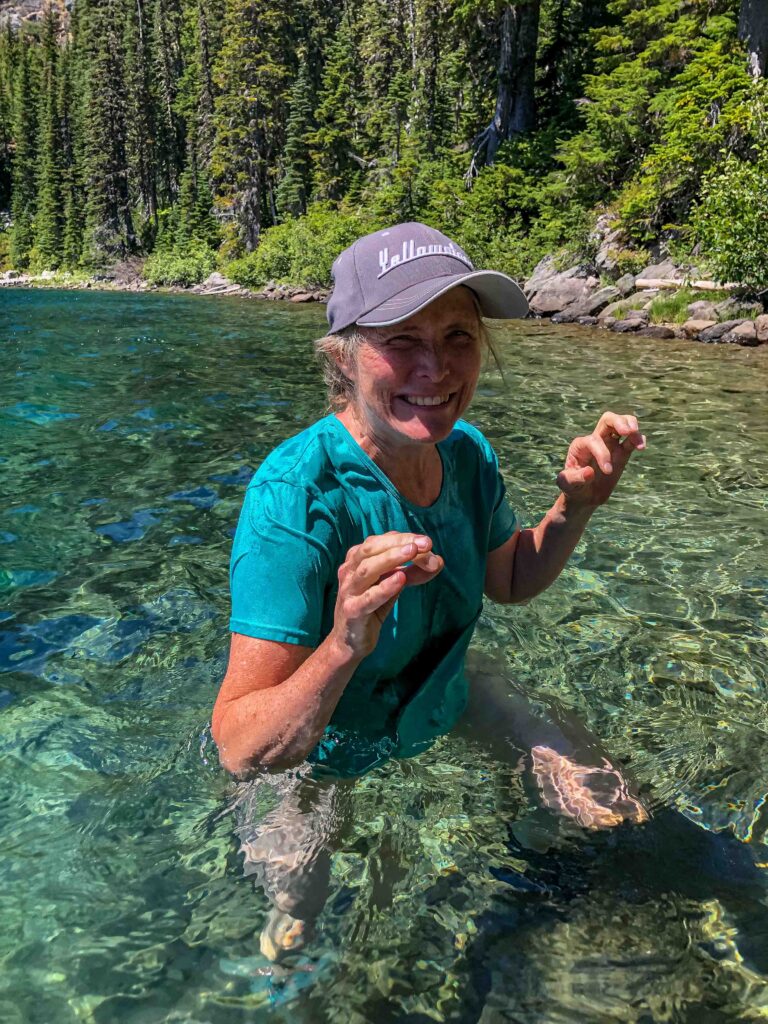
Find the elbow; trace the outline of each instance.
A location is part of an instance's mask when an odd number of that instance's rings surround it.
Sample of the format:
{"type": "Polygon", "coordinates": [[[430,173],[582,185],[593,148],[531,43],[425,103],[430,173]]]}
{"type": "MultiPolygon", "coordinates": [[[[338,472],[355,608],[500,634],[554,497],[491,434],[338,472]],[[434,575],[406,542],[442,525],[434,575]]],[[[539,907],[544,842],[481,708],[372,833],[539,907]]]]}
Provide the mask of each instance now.
{"type": "Polygon", "coordinates": [[[245,748],[235,729],[230,727],[224,712],[217,715],[215,709],[211,727],[211,732],[218,751],[219,762],[224,769],[239,781],[246,781],[265,771],[283,771],[300,765],[306,759],[306,752],[295,756],[280,743],[278,737],[259,743],[253,741],[245,748]]]}

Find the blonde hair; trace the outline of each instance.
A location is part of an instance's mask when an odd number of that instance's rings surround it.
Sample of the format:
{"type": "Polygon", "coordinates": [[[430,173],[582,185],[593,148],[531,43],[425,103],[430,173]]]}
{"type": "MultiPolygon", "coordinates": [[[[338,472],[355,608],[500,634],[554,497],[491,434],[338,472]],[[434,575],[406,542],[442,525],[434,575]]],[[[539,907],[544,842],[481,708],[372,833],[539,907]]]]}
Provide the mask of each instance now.
{"type": "MultiPolygon", "coordinates": [[[[358,347],[365,339],[356,323],[337,333],[325,335],[314,342],[315,352],[320,364],[327,391],[328,401],[332,410],[342,410],[354,397],[354,384],[341,369],[341,363],[355,364],[358,347]]],[[[478,317],[480,340],[503,377],[503,368],[491,329],[483,319],[477,297],[472,293],[478,317]]]]}

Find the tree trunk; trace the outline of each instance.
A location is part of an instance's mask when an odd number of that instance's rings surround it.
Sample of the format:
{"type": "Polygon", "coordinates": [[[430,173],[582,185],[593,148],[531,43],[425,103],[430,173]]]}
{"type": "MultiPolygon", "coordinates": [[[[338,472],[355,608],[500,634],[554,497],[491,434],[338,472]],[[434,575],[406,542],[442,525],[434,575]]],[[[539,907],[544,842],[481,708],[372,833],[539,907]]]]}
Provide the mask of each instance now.
{"type": "Polygon", "coordinates": [[[492,121],[474,140],[474,153],[470,176],[483,164],[492,165],[500,144],[534,129],[536,116],[534,89],[541,0],[530,0],[520,3],[504,5],[500,22],[500,40],[496,107],[492,121]]]}
{"type": "Polygon", "coordinates": [[[768,2],[764,0],[741,0],[739,23],[739,36],[748,48],[750,65],[754,78],[765,75],[768,62],[768,2]]]}

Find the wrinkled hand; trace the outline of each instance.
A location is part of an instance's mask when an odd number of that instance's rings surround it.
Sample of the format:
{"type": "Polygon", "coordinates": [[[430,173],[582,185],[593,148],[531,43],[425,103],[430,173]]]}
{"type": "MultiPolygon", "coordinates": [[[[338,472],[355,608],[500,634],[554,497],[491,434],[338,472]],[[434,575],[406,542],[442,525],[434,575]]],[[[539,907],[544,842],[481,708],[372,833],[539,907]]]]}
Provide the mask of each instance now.
{"type": "Polygon", "coordinates": [[[422,585],[435,578],[444,566],[443,558],[431,552],[432,542],[429,537],[392,531],[385,534],[369,536],[362,544],[350,549],[338,572],[339,585],[332,634],[338,645],[354,657],[364,657],[374,649],[377,643],[382,625],[402,590],[409,585],[422,585]]]}
{"type": "Polygon", "coordinates": [[[564,468],[557,477],[557,484],[568,499],[569,503],[595,507],[607,501],[617,484],[631,455],[634,450],[643,450],[646,446],[645,436],[639,431],[638,422],[634,416],[604,412],[592,434],[575,438],[569,447],[564,468]]]}

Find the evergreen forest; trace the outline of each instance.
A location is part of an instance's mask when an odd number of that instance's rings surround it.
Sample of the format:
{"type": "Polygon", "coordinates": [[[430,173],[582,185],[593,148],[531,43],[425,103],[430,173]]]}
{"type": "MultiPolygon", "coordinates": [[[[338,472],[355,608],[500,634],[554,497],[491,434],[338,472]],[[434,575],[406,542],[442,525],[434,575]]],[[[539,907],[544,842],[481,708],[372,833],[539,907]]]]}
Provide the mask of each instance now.
{"type": "Polygon", "coordinates": [[[758,291],[768,288],[768,103],[764,76],[768,51],[768,2],[759,0],[345,0],[75,0],[47,0],[32,20],[4,24],[0,38],[0,268],[97,272],[122,261],[146,259],[145,275],[154,282],[192,284],[218,268],[247,286],[280,279],[309,286],[327,284],[333,256],[359,234],[395,221],[422,220],[443,230],[465,247],[477,262],[524,278],[544,254],[588,261],[596,245],[595,223],[606,215],[620,231],[615,272],[637,269],[658,253],[701,262],[720,281],[741,281],[758,291]]]}

